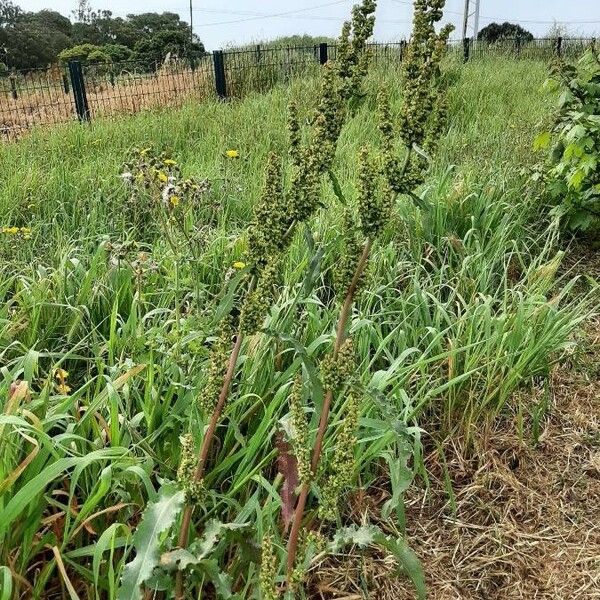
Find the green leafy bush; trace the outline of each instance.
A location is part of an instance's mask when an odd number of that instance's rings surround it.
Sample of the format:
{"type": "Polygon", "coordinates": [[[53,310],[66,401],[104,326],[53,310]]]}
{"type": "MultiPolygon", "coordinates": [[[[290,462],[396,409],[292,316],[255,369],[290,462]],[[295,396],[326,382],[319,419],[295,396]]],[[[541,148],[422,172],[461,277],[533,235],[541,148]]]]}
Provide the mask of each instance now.
{"type": "Polygon", "coordinates": [[[546,192],[553,205],[552,214],[559,218],[564,229],[574,232],[589,233],[597,229],[600,222],[600,61],[595,50],[591,47],[575,65],[568,65],[561,62],[557,64],[551,77],[546,84],[547,88],[561,91],[558,104],[558,113],[551,129],[539,134],[534,143],[534,150],[548,150],[549,155],[542,171],[546,192]]]}
{"type": "Polygon", "coordinates": [[[111,63],[111,57],[101,49],[97,49],[99,50],[95,50],[88,55],[87,60],[90,63],[95,63],[93,64],[100,63],[98,64],[105,63],[111,63]]]}
{"type": "Polygon", "coordinates": [[[89,56],[102,51],[102,47],[92,44],[87,43],[74,46],[70,48],[66,49],[59,53],[58,58],[61,63],[65,63],[76,60],[83,62],[88,62],[89,56]]]}
{"type": "Polygon", "coordinates": [[[129,48],[121,44],[106,44],[101,47],[101,51],[110,57],[113,63],[127,61],[132,59],[133,51],[129,48]]]}

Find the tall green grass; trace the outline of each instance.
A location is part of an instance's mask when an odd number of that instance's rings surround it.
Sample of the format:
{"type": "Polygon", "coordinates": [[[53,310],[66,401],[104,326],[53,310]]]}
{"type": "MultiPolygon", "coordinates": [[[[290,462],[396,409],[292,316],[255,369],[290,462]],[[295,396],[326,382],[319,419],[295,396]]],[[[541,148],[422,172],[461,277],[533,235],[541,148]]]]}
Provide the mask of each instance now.
{"type": "MultiPolygon", "coordinates": [[[[211,102],[111,121],[41,130],[0,150],[0,224],[31,227],[31,240],[0,240],[0,476],[0,565],[10,566],[12,588],[41,599],[62,580],[61,560],[81,597],[114,598],[132,528],[163,479],[174,479],[179,459],[179,437],[196,413],[192,408],[207,379],[206,362],[219,307],[226,301],[220,281],[241,253],[236,240],[260,192],[266,153],[285,150],[285,106],[292,93],[308,111],[316,82],[308,80],[229,104],[211,102]],[[119,175],[129,149],[149,145],[170,150],[186,173],[210,179],[217,219],[205,229],[205,246],[200,261],[173,252],[153,227],[134,229],[124,207],[128,193],[119,175]],[[70,395],[57,394],[55,369],[69,371],[70,395]],[[19,378],[30,388],[9,398],[10,385],[19,378]],[[135,273],[140,251],[146,253],[151,269],[135,273]],[[227,159],[225,150],[238,149],[241,159],[227,159]]],[[[571,294],[571,282],[555,277],[561,259],[555,230],[544,222],[520,172],[530,161],[531,132],[548,116],[550,99],[539,91],[547,66],[538,62],[490,59],[452,68],[450,128],[427,186],[421,191],[427,212],[400,202],[372,259],[367,289],[358,300],[351,326],[370,403],[356,452],[356,475],[365,486],[381,473],[380,464],[408,445],[419,457],[419,424],[436,424],[438,432],[470,432],[480,421],[501,411],[515,390],[535,377],[545,375],[590,309],[590,300],[571,294]]],[[[287,391],[300,367],[310,379],[333,336],[336,311],[331,301],[331,284],[339,250],[339,223],[315,219],[295,240],[284,268],[281,296],[264,324],[268,334],[254,338],[243,352],[241,366],[206,486],[214,491],[202,517],[253,523],[252,539],[261,539],[262,527],[278,518],[267,498],[278,500],[274,436],[287,412],[287,391]]],[[[344,131],[337,158],[342,188],[350,192],[358,147],[375,136],[374,107],[366,105],[344,131]]],[[[401,106],[396,72],[372,73],[368,85],[388,85],[395,110],[401,106]]],[[[227,563],[232,580],[253,567],[242,554],[227,563]]],[[[202,423],[191,429],[201,438],[202,423]]],[[[224,561],[226,548],[216,550],[224,561]]]]}

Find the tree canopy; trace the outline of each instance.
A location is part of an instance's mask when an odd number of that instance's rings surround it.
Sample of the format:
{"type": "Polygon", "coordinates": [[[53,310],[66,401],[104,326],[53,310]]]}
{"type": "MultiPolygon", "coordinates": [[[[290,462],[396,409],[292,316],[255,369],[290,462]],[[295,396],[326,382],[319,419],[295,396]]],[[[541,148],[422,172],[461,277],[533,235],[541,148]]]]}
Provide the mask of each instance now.
{"type": "Polygon", "coordinates": [[[501,24],[493,22],[488,25],[479,31],[477,38],[480,40],[488,42],[494,42],[511,39],[518,39],[521,41],[530,41],[534,39],[534,35],[519,25],[507,22],[501,24]]]}
{"type": "Polygon", "coordinates": [[[43,10],[36,12],[26,12],[9,0],[0,0],[0,61],[6,64],[9,69],[30,69],[46,67],[51,64],[75,58],[85,61],[100,62],[130,60],[154,61],[163,59],[167,54],[182,57],[198,56],[204,53],[204,46],[196,35],[191,35],[189,24],[182,20],[178,14],[172,12],[131,14],[124,18],[114,17],[110,10],[93,11],[86,0],[80,0],[72,20],[53,10],[43,10]]]}

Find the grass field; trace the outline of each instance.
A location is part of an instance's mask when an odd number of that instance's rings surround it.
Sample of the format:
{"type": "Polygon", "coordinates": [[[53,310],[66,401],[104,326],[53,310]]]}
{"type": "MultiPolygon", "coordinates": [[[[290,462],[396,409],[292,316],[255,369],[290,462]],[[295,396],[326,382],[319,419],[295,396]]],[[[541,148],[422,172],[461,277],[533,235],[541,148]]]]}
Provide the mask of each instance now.
{"type": "MultiPolygon", "coordinates": [[[[195,402],[207,384],[208,353],[215,340],[215,318],[227,300],[224,278],[235,278],[234,262],[244,260],[242,233],[260,196],[268,152],[287,153],[286,106],[295,97],[303,119],[309,115],[318,82],[308,79],[229,103],[208,101],[112,120],[96,119],[89,127],[72,124],[36,130],[18,142],[0,147],[0,227],[26,228],[26,235],[0,234],[0,546],[0,598],[114,598],[142,512],[163,482],[176,479],[183,433],[191,431],[198,446],[204,431],[195,402]],[[167,150],[185,175],[211,182],[201,207],[190,215],[193,240],[166,238],[160,221],[130,200],[130,191],[121,176],[133,147],[167,150]]],[[[450,64],[449,123],[433,167],[419,193],[430,208],[422,212],[406,201],[398,202],[373,255],[365,287],[350,320],[359,363],[359,377],[368,394],[354,454],[353,480],[359,491],[339,510],[338,525],[361,522],[367,514],[387,531],[406,536],[424,562],[433,597],[446,598],[598,598],[598,563],[587,562],[585,582],[565,591],[549,585],[534,597],[520,578],[509,596],[502,596],[503,580],[481,575],[483,590],[457,566],[452,588],[435,584],[437,564],[420,538],[419,518],[433,548],[435,517],[416,513],[414,500],[430,488],[445,512],[465,521],[466,488],[454,489],[458,467],[444,449],[459,446],[465,461],[476,460],[484,435],[516,415],[502,433],[533,447],[529,429],[541,428],[552,408],[540,400],[553,381],[554,363],[574,357],[580,329],[596,312],[598,297],[590,281],[574,281],[574,271],[562,265],[565,246],[528,179],[527,168],[539,159],[531,150],[533,137],[551,118],[554,95],[541,89],[548,67],[540,61],[487,58],[465,65],[450,64]]],[[[259,548],[265,532],[276,530],[280,506],[276,435],[289,410],[287,400],[297,370],[316,364],[332,341],[337,311],[330,299],[343,225],[334,192],[326,185],[322,195],[333,209],[319,214],[296,236],[284,265],[279,295],[262,328],[242,348],[240,366],[204,484],[210,491],[196,518],[243,526],[243,538],[222,534],[209,555],[241,598],[254,597],[259,548]]],[[[351,552],[350,568],[338,558],[313,565],[308,597],[411,598],[406,579],[386,572],[388,563],[378,550],[365,559],[351,552]],[[361,563],[378,574],[343,578],[340,573],[361,563]]],[[[343,130],[334,163],[345,196],[352,198],[359,147],[377,137],[374,105],[366,103],[343,130]]],[[[387,87],[395,114],[401,105],[399,74],[391,69],[369,73],[367,88],[387,87]]],[[[213,597],[215,586],[200,583],[195,597],[213,597]]],[[[590,537],[587,556],[600,546],[597,535],[590,537]]],[[[498,514],[480,527],[504,523],[498,514]]],[[[344,411],[334,408],[334,424],[344,411]]]]}

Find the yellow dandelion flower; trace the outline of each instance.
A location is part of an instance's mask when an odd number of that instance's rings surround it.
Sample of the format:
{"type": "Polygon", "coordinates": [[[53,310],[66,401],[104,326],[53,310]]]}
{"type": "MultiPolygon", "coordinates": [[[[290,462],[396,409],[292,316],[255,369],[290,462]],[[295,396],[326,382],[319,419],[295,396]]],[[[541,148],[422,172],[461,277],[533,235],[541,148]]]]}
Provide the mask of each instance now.
{"type": "Polygon", "coordinates": [[[157,174],[157,178],[158,178],[160,182],[165,183],[168,181],[168,176],[162,171],[158,171],[157,174]]]}
{"type": "Polygon", "coordinates": [[[240,269],[238,270],[244,269],[246,265],[244,262],[240,261],[237,261],[233,263],[233,268],[236,269],[240,269]]]}
{"type": "Polygon", "coordinates": [[[15,226],[14,226],[7,228],[6,233],[14,235],[18,233],[19,232],[19,228],[15,226]]]}
{"type": "Polygon", "coordinates": [[[228,149],[225,154],[229,158],[239,158],[239,153],[237,150],[233,149],[228,149]]]}
{"type": "Polygon", "coordinates": [[[174,195],[170,197],[170,204],[174,207],[178,206],[180,202],[180,198],[178,196],[174,195]]]}
{"type": "Polygon", "coordinates": [[[166,159],[162,162],[167,166],[174,166],[177,164],[175,160],[170,159],[166,159]]]}

